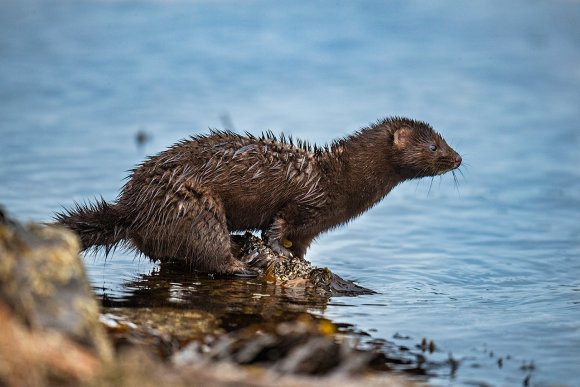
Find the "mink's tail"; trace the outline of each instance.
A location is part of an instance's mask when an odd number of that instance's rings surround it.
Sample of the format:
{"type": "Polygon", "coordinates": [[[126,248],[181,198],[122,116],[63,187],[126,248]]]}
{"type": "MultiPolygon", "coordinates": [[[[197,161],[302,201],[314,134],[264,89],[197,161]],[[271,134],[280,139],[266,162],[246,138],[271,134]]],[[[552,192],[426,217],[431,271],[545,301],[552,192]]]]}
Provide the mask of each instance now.
{"type": "Polygon", "coordinates": [[[55,214],[56,223],[67,227],[76,233],[81,240],[82,250],[86,250],[92,248],[96,250],[104,248],[107,255],[114,249],[119,242],[127,241],[128,237],[128,225],[124,218],[116,206],[107,202],[102,198],[93,203],[75,203],[74,207],[55,214]]]}

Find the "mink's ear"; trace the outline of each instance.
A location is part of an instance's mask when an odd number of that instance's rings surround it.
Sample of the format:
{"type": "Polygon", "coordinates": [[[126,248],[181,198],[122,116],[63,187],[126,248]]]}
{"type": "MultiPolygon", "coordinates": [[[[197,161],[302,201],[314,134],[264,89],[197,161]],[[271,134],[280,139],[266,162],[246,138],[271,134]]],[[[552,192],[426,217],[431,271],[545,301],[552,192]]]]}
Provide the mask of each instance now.
{"type": "Polygon", "coordinates": [[[398,149],[403,149],[407,147],[411,142],[412,138],[412,129],[406,126],[403,126],[395,131],[394,136],[394,146],[398,149]]]}

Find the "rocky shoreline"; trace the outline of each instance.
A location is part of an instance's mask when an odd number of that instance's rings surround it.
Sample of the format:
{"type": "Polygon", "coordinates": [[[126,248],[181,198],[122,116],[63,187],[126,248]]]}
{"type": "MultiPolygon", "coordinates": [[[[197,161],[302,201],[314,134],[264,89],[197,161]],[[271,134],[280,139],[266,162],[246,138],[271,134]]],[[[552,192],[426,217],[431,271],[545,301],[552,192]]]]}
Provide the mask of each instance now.
{"type": "MultiPolygon", "coordinates": [[[[32,224],[24,226],[10,219],[0,209],[0,327],[0,385],[13,386],[34,385],[173,385],[182,386],[196,384],[265,386],[274,383],[278,385],[327,385],[410,386],[416,383],[410,377],[392,372],[395,364],[406,364],[407,368],[416,370],[408,375],[421,374],[421,354],[426,348],[418,349],[417,353],[407,350],[396,356],[386,353],[383,346],[361,345],[361,337],[324,318],[314,316],[302,310],[284,310],[284,305],[276,305],[280,312],[271,311],[277,318],[259,319],[255,315],[229,314],[229,320],[218,312],[201,308],[127,307],[106,307],[99,305],[85,273],[76,237],[68,231],[57,227],[32,224]]],[[[270,290],[324,305],[331,296],[367,294],[371,291],[339,277],[327,270],[315,268],[304,262],[283,261],[272,255],[272,263],[259,279],[270,290]]],[[[272,254],[259,238],[250,235],[236,236],[245,256],[253,250],[266,254],[272,254]]],[[[210,283],[226,288],[234,280],[210,283]]],[[[268,302],[257,298],[254,307],[268,302]]]]}

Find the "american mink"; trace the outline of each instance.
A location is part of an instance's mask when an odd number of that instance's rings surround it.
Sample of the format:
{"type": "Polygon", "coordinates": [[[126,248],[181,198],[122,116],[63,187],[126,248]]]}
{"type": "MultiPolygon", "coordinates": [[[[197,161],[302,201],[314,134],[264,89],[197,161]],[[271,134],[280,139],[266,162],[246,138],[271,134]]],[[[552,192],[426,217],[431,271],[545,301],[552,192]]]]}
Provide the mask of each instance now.
{"type": "Polygon", "coordinates": [[[313,239],[323,232],[345,223],[372,207],[400,183],[406,180],[443,174],[459,167],[463,160],[429,124],[411,119],[395,117],[385,119],[322,147],[312,146],[305,142],[282,136],[278,138],[270,132],[258,136],[215,130],[208,135],[198,135],[177,143],[166,150],[149,158],[132,170],[128,180],[114,204],[102,200],[89,204],[84,204],[57,214],[56,219],[79,234],[83,249],[104,247],[107,253],[118,244],[135,249],[155,260],[168,261],[182,261],[191,268],[206,272],[247,274],[252,270],[232,255],[230,232],[259,229],[267,242],[276,252],[303,258],[313,239]]]}

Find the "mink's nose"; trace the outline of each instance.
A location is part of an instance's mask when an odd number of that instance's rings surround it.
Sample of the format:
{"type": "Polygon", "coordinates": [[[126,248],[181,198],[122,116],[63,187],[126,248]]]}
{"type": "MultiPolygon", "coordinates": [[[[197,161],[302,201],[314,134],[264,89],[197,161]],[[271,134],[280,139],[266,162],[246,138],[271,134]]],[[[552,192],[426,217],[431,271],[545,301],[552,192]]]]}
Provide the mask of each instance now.
{"type": "Polygon", "coordinates": [[[462,159],[460,155],[457,155],[455,159],[454,166],[456,168],[460,166],[462,162],[462,159]]]}

